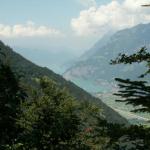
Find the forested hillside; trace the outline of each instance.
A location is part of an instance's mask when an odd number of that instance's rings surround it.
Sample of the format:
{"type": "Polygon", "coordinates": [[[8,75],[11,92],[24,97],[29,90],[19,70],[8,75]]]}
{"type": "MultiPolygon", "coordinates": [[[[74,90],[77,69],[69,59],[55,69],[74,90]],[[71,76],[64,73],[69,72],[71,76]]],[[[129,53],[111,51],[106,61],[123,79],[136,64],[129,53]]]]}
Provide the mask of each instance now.
{"type": "Polygon", "coordinates": [[[81,101],[87,101],[96,103],[103,111],[104,115],[108,121],[112,122],[121,123],[127,123],[127,121],[116,112],[112,109],[105,105],[101,100],[94,97],[89,94],[85,91],[80,88],[71,82],[67,81],[60,76],[61,75],[56,74],[52,71],[47,68],[43,68],[38,66],[27,60],[20,55],[15,52],[8,46],[4,45],[4,43],[2,42],[0,42],[0,49],[6,54],[7,58],[6,58],[11,67],[12,67],[13,71],[22,76],[22,80],[26,83],[26,82],[30,84],[35,85],[34,79],[37,78],[39,78],[45,76],[49,77],[49,78],[57,83],[57,85],[61,87],[62,88],[66,88],[72,96],[81,101]]]}
{"type": "MultiPolygon", "coordinates": [[[[21,72],[15,69],[15,64],[11,66],[12,62],[10,52],[15,54],[10,48],[1,43],[0,58],[0,149],[5,150],[80,150],[146,150],[150,150],[150,130],[149,126],[141,125],[128,125],[124,119],[118,121],[113,118],[110,120],[102,110],[102,108],[110,113],[110,108],[105,106],[95,99],[92,102],[92,95],[91,100],[87,99],[80,99],[72,95],[67,88],[63,88],[63,84],[59,84],[61,80],[57,81],[56,78],[52,80],[49,76],[38,74],[34,77],[33,73],[31,79],[18,67],[21,72]],[[18,73],[22,72],[22,76],[18,73]]],[[[122,79],[116,78],[120,89],[115,95],[124,98],[116,101],[124,102],[127,104],[133,105],[133,111],[137,112],[137,111],[150,113],[150,109],[149,97],[150,88],[147,81],[133,81],[129,79],[122,79]]],[[[137,53],[130,55],[121,54],[115,59],[110,62],[114,65],[124,63],[124,64],[140,62],[139,63],[143,62],[147,63],[147,70],[140,76],[143,78],[150,73],[149,66],[150,53],[148,53],[144,47],[137,53]]],[[[111,118],[116,114],[112,111],[111,118]]],[[[17,66],[22,62],[19,60],[17,66]]],[[[20,59],[13,58],[17,61],[20,59]]],[[[23,66],[25,70],[25,62],[23,66]]],[[[24,59],[21,57],[17,54],[18,57],[24,59]]]]}

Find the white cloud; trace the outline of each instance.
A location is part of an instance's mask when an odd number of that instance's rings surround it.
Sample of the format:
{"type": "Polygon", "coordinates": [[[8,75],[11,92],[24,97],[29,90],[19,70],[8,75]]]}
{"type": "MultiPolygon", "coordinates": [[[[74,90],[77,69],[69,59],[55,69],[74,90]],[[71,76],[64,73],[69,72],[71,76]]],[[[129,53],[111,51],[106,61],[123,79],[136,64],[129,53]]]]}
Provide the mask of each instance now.
{"type": "Polygon", "coordinates": [[[9,38],[27,37],[59,37],[63,35],[59,30],[49,27],[43,25],[39,26],[35,25],[35,23],[31,21],[29,21],[25,24],[17,24],[12,26],[8,25],[0,24],[0,37],[9,38]]]}
{"type": "Polygon", "coordinates": [[[97,6],[95,5],[97,5],[95,0],[78,0],[79,3],[85,7],[97,6]]]}
{"type": "Polygon", "coordinates": [[[106,32],[119,30],[125,28],[134,26],[140,23],[149,23],[150,21],[150,8],[142,7],[140,5],[150,3],[150,0],[125,0],[121,2],[119,2],[115,0],[113,0],[113,1],[105,5],[95,6],[93,6],[86,10],[81,11],[79,17],[75,18],[72,19],[71,24],[72,28],[78,36],[84,36],[99,35],[103,36],[106,32]]]}

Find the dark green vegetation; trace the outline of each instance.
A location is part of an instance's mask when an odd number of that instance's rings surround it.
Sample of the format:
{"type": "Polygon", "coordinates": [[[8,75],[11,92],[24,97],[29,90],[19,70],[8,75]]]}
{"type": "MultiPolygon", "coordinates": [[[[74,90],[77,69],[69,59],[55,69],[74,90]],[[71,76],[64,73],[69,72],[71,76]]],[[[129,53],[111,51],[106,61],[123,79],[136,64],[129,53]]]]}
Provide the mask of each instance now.
{"type": "Polygon", "coordinates": [[[36,86],[36,84],[35,79],[38,78],[45,76],[49,77],[51,80],[55,81],[60,88],[66,88],[67,91],[74,97],[78,100],[81,101],[90,101],[94,102],[98,105],[103,109],[104,116],[106,116],[107,120],[112,122],[121,123],[127,123],[127,121],[117,113],[110,108],[102,102],[101,101],[100,99],[95,98],[71,82],[67,81],[60,76],[61,75],[56,74],[47,68],[43,68],[38,66],[27,60],[18,54],[13,51],[10,47],[6,46],[1,42],[0,43],[0,49],[3,50],[1,51],[7,55],[7,57],[6,58],[11,67],[13,71],[17,73],[18,75],[23,76],[21,79],[25,83],[36,86]]]}
{"type": "MultiPolygon", "coordinates": [[[[94,99],[91,95],[91,99],[78,99],[69,91],[69,87],[59,83],[56,76],[52,79],[46,74],[32,74],[31,77],[22,70],[19,66],[20,64],[25,70],[26,63],[23,64],[18,60],[19,64],[13,65],[12,60],[8,52],[8,51],[13,53],[9,47],[7,47],[2,43],[1,51],[0,68],[0,128],[1,126],[0,133],[0,149],[3,150],[144,150],[150,150],[150,130],[148,127],[131,125],[133,126],[125,125],[123,121],[121,124],[109,122],[115,120],[108,120],[107,116],[105,117],[101,108],[102,107],[106,108],[102,103],[98,103],[98,99],[94,99]],[[21,75],[20,77],[18,70],[22,71],[21,75]],[[4,52],[7,48],[7,53],[4,52]]],[[[128,56],[121,54],[112,64],[123,63],[127,63],[147,61],[149,70],[149,52],[148,54],[144,48],[139,53],[128,56]]],[[[149,112],[149,105],[147,97],[143,98],[143,101],[140,100],[140,104],[136,102],[139,100],[130,99],[130,94],[134,91],[129,91],[125,88],[121,93],[130,92],[126,95],[122,95],[127,103],[128,101],[134,105],[143,105],[145,109],[139,109],[140,111],[145,110],[149,112]]],[[[27,61],[31,66],[28,64],[30,74],[33,67],[38,67],[27,61]]],[[[145,88],[142,90],[147,92],[144,95],[149,96],[149,89],[145,88]]],[[[120,82],[124,84],[124,80],[119,79],[120,82]]],[[[18,55],[18,58],[21,58],[26,62],[26,60],[18,55]]],[[[146,83],[140,82],[142,86],[146,83]]],[[[139,90],[134,92],[139,94],[139,90]]],[[[52,72],[50,72],[54,75],[56,75],[52,72]]],[[[145,85],[143,86],[147,87],[149,86],[145,85]]],[[[17,61],[16,58],[13,59],[17,61]]],[[[146,75],[145,73],[142,77],[146,75]]],[[[83,90],[82,92],[86,94],[83,90]]],[[[133,87],[130,83],[131,87],[133,87]]]]}
{"type": "MultiPolygon", "coordinates": [[[[118,82],[119,89],[120,89],[117,93],[113,94],[120,97],[120,100],[117,100],[115,101],[127,103],[125,104],[128,105],[132,105],[134,106],[133,109],[134,112],[146,112],[150,113],[150,88],[149,84],[150,64],[150,54],[145,47],[144,47],[139,50],[139,51],[131,55],[121,54],[121,52],[115,60],[111,60],[111,64],[115,65],[118,64],[129,64],[136,63],[141,64],[139,63],[145,62],[147,70],[143,73],[144,74],[139,75],[140,81],[138,80],[134,81],[130,79],[124,79],[118,78],[114,79],[118,82]],[[147,78],[145,77],[148,76],[147,78]]],[[[137,144],[135,149],[150,149],[149,144],[150,146],[150,128],[146,128],[145,126],[145,130],[141,125],[141,129],[139,128],[135,128],[135,125],[134,128],[131,127],[127,129],[127,133],[130,140],[143,140],[144,143],[138,145],[137,144]],[[131,130],[132,132],[133,133],[129,134],[131,130]]],[[[122,129],[121,128],[121,132],[125,130],[124,129],[126,130],[126,127],[122,129]]]]}
{"type": "MultiPolygon", "coordinates": [[[[90,115],[88,119],[88,113],[88,112],[84,113],[84,108],[80,104],[76,102],[74,98],[69,95],[65,90],[60,90],[53,81],[51,81],[46,77],[39,80],[40,87],[38,91],[34,91],[30,101],[25,102],[22,107],[24,111],[19,117],[17,124],[19,124],[23,132],[19,133],[18,141],[23,144],[21,145],[26,149],[40,149],[38,150],[44,149],[49,150],[53,149],[60,150],[67,149],[65,150],[76,149],[85,149],[89,150],[91,146],[88,144],[86,144],[86,139],[83,134],[85,129],[88,128],[90,121],[90,117],[99,116],[99,110],[95,107],[88,110],[91,114],[92,112],[94,116],[90,115]],[[87,118],[85,122],[88,124],[84,124],[83,120],[87,118]],[[81,138],[82,134],[84,137],[81,138]],[[80,114],[83,113],[83,115],[80,114]]],[[[92,127],[95,124],[91,124],[92,127]]]]}
{"type": "Polygon", "coordinates": [[[105,147],[110,140],[110,138],[106,136],[97,135],[96,129],[98,129],[98,120],[103,119],[100,108],[91,103],[87,102],[80,102],[71,96],[65,89],[61,89],[54,81],[49,79],[48,77],[37,78],[34,86],[28,84],[30,83],[24,83],[24,80],[19,80],[20,78],[15,75],[17,74],[13,72],[6,58],[8,54],[5,54],[4,59],[2,55],[0,66],[0,83],[1,87],[0,94],[0,125],[1,129],[0,144],[0,149],[5,150],[29,150],[27,149],[36,150],[62,150],[66,149],[71,150],[80,150],[101,149],[105,147]]]}
{"type": "Polygon", "coordinates": [[[18,81],[15,77],[15,76],[10,67],[10,66],[2,64],[1,63],[0,70],[0,143],[2,144],[9,143],[9,142],[11,139],[16,137],[17,127],[16,129],[15,122],[16,122],[15,118],[16,118],[18,113],[20,113],[20,107],[21,101],[25,100],[26,95],[22,88],[19,85],[18,81]],[[9,128],[6,128],[6,124],[7,126],[9,128]]]}
{"type": "MultiPolygon", "coordinates": [[[[84,130],[89,126],[89,118],[91,119],[95,116],[100,116],[99,109],[89,104],[86,104],[86,108],[88,105],[88,112],[86,112],[85,108],[66,92],[58,88],[55,83],[47,78],[46,77],[38,80],[39,87],[35,89],[35,88],[23,90],[18,79],[12,71],[9,65],[8,66],[5,62],[1,62],[0,67],[0,83],[1,87],[0,94],[0,128],[1,126],[0,135],[0,149],[4,150],[7,149],[14,150],[18,150],[36,149],[40,150],[44,149],[47,150],[80,149],[91,149],[90,144],[86,143],[86,139],[84,134],[84,130]],[[88,115],[92,113],[92,115],[88,115]]],[[[95,124],[92,122],[91,127],[95,124]]]]}
{"type": "Polygon", "coordinates": [[[143,79],[142,81],[133,81],[129,79],[124,79],[116,78],[116,82],[117,81],[120,83],[118,84],[120,89],[118,93],[114,94],[124,99],[122,100],[118,100],[116,101],[122,102],[122,101],[127,103],[125,104],[131,104],[134,106],[141,106],[137,108],[132,111],[136,112],[140,111],[145,112],[150,112],[150,88],[149,83],[150,85],[148,78],[146,81],[146,79],[144,80],[144,77],[149,75],[150,73],[150,53],[148,53],[146,48],[144,46],[141,50],[136,53],[129,56],[124,54],[119,54],[119,56],[115,60],[110,63],[114,64],[118,64],[122,63],[127,64],[138,63],[145,62],[148,69],[147,70],[144,74],[143,74],[138,77],[143,79]]]}

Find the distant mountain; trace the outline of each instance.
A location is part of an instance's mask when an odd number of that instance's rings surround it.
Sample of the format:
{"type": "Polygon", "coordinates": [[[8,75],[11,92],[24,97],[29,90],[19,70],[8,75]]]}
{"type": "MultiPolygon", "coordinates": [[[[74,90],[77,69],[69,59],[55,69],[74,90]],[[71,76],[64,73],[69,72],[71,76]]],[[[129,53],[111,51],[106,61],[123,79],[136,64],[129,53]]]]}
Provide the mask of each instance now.
{"type": "Polygon", "coordinates": [[[68,69],[75,60],[77,60],[78,56],[76,54],[72,53],[71,54],[70,48],[68,51],[68,48],[59,48],[41,49],[32,49],[28,48],[12,47],[14,48],[16,52],[18,52],[22,55],[28,59],[33,61],[35,63],[41,66],[45,66],[51,69],[59,74],[65,73],[63,72],[68,69]]]}
{"type": "Polygon", "coordinates": [[[63,76],[68,80],[72,81],[87,91],[92,93],[101,92],[109,92],[116,88],[115,87],[114,79],[115,77],[128,78],[135,79],[135,76],[137,76],[145,69],[143,64],[141,64],[141,68],[137,67],[136,68],[137,64],[133,65],[119,65],[113,66],[109,64],[111,59],[112,59],[116,58],[119,53],[123,53],[130,54],[142,47],[145,46],[149,49],[150,49],[150,24],[141,24],[131,28],[119,31],[114,34],[110,37],[105,37],[101,40],[100,40],[88,51],[80,58],[78,62],[71,67],[65,72],[63,76]]]}
{"type": "Polygon", "coordinates": [[[102,47],[106,45],[108,40],[110,39],[113,34],[114,33],[110,33],[105,35],[98,41],[97,41],[95,45],[87,51],[80,57],[78,61],[83,61],[87,59],[93,55],[94,55],[96,50],[97,52],[101,46],[102,47]]]}
{"type": "Polygon", "coordinates": [[[9,46],[7,46],[2,42],[0,42],[0,48],[7,56],[8,61],[12,68],[14,72],[15,72],[21,75],[22,73],[24,76],[23,81],[28,83],[34,85],[33,77],[34,78],[45,76],[47,76],[51,79],[55,81],[58,85],[59,87],[66,88],[72,96],[81,101],[90,101],[97,104],[98,105],[103,109],[103,113],[107,120],[111,122],[120,123],[127,123],[127,120],[122,117],[116,112],[112,109],[106,105],[99,99],[92,96],[88,93],[71,82],[70,81],[66,81],[63,77],[57,74],[45,67],[40,67],[31,62],[20,55],[12,50],[9,46]]]}

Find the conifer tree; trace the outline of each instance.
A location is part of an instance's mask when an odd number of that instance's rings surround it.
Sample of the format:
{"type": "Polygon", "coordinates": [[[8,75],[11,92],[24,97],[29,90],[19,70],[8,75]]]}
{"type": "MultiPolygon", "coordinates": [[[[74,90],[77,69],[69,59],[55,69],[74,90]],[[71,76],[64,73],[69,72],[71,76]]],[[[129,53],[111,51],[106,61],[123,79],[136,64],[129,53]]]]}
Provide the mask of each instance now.
{"type": "Polygon", "coordinates": [[[24,91],[22,89],[19,84],[19,81],[9,65],[8,64],[4,62],[5,57],[5,54],[1,53],[0,60],[0,148],[2,149],[3,146],[7,144],[11,144],[15,139],[17,135],[17,129],[18,131],[16,124],[17,114],[20,113],[20,103],[25,99],[26,95],[24,91]],[[4,58],[2,58],[3,56],[4,58]]]}
{"type": "Polygon", "coordinates": [[[142,47],[137,53],[127,56],[129,55],[123,54],[119,54],[119,55],[116,59],[111,61],[111,64],[126,64],[139,63],[143,62],[146,64],[147,70],[147,71],[139,76],[140,79],[141,77],[141,80],[133,81],[129,79],[124,79],[116,78],[115,80],[120,83],[118,85],[120,89],[115,95],[119,96],[123,99],[117,101],[121,102],[125,102],[127,104],[131,104],[135,107],[136,106],[138,107],[133,109],[134,112],[140,111],[145,112],[150,112],[150,84],[149,80],[150,68],[150,54],[145,47],[142,47]]]}

